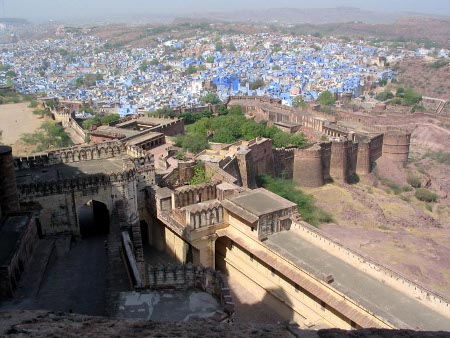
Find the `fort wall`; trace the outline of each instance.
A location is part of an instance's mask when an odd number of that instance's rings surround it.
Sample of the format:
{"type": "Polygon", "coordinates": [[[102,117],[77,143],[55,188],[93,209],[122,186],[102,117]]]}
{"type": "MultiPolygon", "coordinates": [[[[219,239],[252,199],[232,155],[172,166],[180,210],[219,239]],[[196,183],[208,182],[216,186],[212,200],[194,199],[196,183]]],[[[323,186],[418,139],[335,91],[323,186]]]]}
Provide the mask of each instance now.
{"type": "Polygon", "coordinates": [[[294,160],[293,181],[296,183],[306,187],[319,187],[324,185],[324,179],[322,163],[322,149],[320,146],[316,145],[308,148],[298,149],[294,149],[294,160]]]}
{"type": "Polygon", "coordinates": [[[173,266],[151,267],[147,267],[147,274],[149,283],[147,288],[154,289],[168,289],[185,290],[189,288],[198,288],[214,296],[222,305],[225,315],[219,318],[218,321],[230,320],[234,314],[235,306],[227,282],[220,273],[212,269],[199,266],[188,265],[173,266]]]}
{"type": "Polygon", "coordinates": [[[49,166],[60,163],[68,163],[93,160],[109,158],[115,157],[127,153],[127,146],[120,142],[114,141],[116,142],[110,142],[88,146],[79,146],[68,148],[63,148],[53,151],[48,152],[47,154],[15,158],[14,163],[15,169],[19,170],[32,168],[49,166]]]}
{"type": "Polygon", "coordinates": [[[383,153],[383,158],[403,167],[407,164],[408,160],[410,144],[410,134],[395,132],[391,131],[384,134],[383,143],[383,148],[382,155],[383,153]]]}
{"type": "Polygon", "coordinates": [[[8,146],[0,146],[0,215],[11,212],[18,212],[20,208],[18,192],[17,193],[16,179],[14,167],[14,161],[12,155],[12,148],[8,146]]]}
{"type": "Polygon", "coordinates": [[[449,313],[450,309],[450,300],[414,282],[385,266],[372,260],[367,256],[357,252],[345,246],[318,229],[305,222],[293,222],[291,229],[307,240],[339,258],[357,268],[371,275],[376,278],[416,299],[435,310],[445,315],[449,313]]]}

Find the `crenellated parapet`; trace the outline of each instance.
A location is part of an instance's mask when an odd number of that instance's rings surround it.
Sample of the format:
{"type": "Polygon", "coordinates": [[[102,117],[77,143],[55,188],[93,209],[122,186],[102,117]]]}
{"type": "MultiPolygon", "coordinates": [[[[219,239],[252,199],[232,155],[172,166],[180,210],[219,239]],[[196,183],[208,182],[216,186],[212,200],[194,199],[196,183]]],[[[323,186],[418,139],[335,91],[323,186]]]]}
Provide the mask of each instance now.
{"type": "Polygon", "coordinates": [[[179,208],[205,201],[216,199],[217,195],[217,191],[216,187],[221,182],[214,182],[207,184],[201,184],[194,186],[183,186],[176,189],[172,194],[172,209],[179,208]]]}
{"type": "Polygon", "coordinates": [[[104,186],[131,181],[135,179],[136,170],[132,169],[120,173],[104,174],[95,174],[67,179],[47,181],[40,181],[27,184],[22,184],[18,185],[19,198],[30,197],[37,197],[58,194],[63,194],[75,191],[79,191],[92,188],[98,188],[104,186]]]}
{"type": "Polygon", "coordinates": [[[215,200],[209,203],[196,204],[180,209],[184,216],[184,224],[194,230],[214,225],[223,223],[223,217],[224,213],[222,205],[219,201],[215,200]]]}
{"type": "Polygon", "coordinates": [[[19,170],[49,166],[60,163],[67,163],[87,161],[110,158],[127,154],[127,148],[122,142],[106,142],[104,143],[97,144],[90,146],[80,146],[68,148],[64,148],[53,151],[46,154],[27,157],[14,158],[15,171],[19,170]]]}
{"type": "Polygon", "coordinates": [[[206,292],[214,296],[221,304],[225,314],[216,320],[221,321],[231,320],[235,310],[235,305],[232,298],[229,287],[226,280],[221,273],[210,268],[206,268],[201,266],[195,266],[189,263],[185,265],[167,265],[155,267],[151,266],[147,268],[147,272],[148,288],[153,290],[158,289],[166,289],[185,290],[191,288],[196,288],[206,292]]]}

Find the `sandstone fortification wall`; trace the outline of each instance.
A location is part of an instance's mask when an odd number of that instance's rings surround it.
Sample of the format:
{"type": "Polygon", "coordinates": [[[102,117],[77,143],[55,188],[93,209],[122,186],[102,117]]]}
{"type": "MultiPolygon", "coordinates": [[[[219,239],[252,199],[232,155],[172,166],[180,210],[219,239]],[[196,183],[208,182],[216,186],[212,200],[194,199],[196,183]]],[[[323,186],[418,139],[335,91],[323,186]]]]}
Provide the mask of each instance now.
{"type": "MultiPolygon", "coordinates": [[[[326,126],[331,122],[338,120],[357,122],[373,132],[366,135],[360,135],[356,133],[343,132],[341,139],[328,143],[320,143],[320,150],[313,151],[309,148],[294,151],[286,149],[273,150],[274,175],[293,179],[301,185],[310,186],[319,186],[332,179],[342,182],[346,182],[356,174],[363,176],[371,172],[372,164],[382,156],[387,160],[403,166],[407,163],[409,153],[410,133],[394,126],[378,126],[369,117],[340,111],[337,116],[323,116],[316,111],[311,115],[298,109],[281,105],[281,100],[264,97],[233,96],[229,98],[228,105],[242,105],[245,112],[251,115],[258,121],[266,120],[270,124],[277,122],[291,122],[300,124],[305,128],[325,133],[326,126]]],[[[268,172],[267,168],[260,168],[260,164],[254,169],[255,175],[268,172]]]]}
{"type": "Polygon", "coordinates": [[[14,163],[12,155],[12,148],[8,146],[0,146],[0,215],[11,212],[18,212],[20,208],[19,203],[19,198],[17,190],[15,172],[14,167],[14,163]]]}
{"type": "Polygon", "coordinates": [[[450,300],[420,285],[385,266],[372,260],[371,258],[353,250],[345,246],[318,229],[305,222],[297,221],[292,224],[291,229],[309,241],[320,247],[353,266],[371,275],[376,278],[416,299],[435,310],[445,315],[450,313],[450,300]]]}
{"type": "Polygon", "coordinates": [[[407,164],[408,160],[410,144],[410,139],[411,135],[408,133],[403,133],[399,132],[389,131],[384,134],[383,143],[383,158],[403,167],[407,164]]]}
{"type": "Polygon", "coordinates": [[[324,185],[324,179],[322,161],[322,149],[319,145],[315,145],[308,148],[299,149],[295,149],[294,154],[294,161],[293,180],[302,186],[309,187],[319,187],[324,185]]]}

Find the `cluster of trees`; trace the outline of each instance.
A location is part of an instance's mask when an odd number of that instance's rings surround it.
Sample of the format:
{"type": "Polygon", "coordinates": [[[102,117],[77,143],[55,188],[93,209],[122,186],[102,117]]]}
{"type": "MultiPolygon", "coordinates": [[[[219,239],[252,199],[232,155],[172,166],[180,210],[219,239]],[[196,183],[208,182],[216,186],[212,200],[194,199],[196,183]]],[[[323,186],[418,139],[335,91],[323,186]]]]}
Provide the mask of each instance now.
{"type": "Polygon", "coordinates": [[[120,120],[120,115],[118,114],[107,114],[109,115],[100,116],[98,115],[88,119],[84,120],[82,124],[83,129],[88,130],[90,130],[93,125],[102,124],[106,124],[120,120]]]}
{"type": "Polygon", "coordinates": [[[12,90],[8,89],[3,89],[1,90],[0,91],[0,104],[13,103],[17,103],[30,101],[34,99],[35,99],[35,95],[27,94],[22,94],[12,90]]]}
{"type": "Polygon", "coordinates": [[[293,107],[299,108],[297,107],[304,108],[306,107],[306,102],[303,100],[302,96],[299,95],[299,96],[294,97],[293,102],[293,107]]]}
{"type": "Polygon", "coordinates": [[[303,134],[292,134],[284,132],[274,126],[268,127],[263,123],[258,123],[252,120],[247,120],[240,106],[231,106],[228,110],[225,105],[219,108],[219,116],[213,117],[203,117],[194,123],[186,127],[186,134],[176,138],[176,145],[195,153],[208,148],[208,141],[220,143],[232,143],[241,140],[250,140],[259,137],[267,137],[273,140],[274,147],[303,146],[307,144],[307,140],[303,134]]]}
{"type": "Polygon", "coordinates": [[[265,84],[264,80],[261,78],[259,78],[254,81],[250,82],[249,87],[250,90],[255,90],[260,88],[264,86],[265,84]]]}
{"type": "Polygon", "coordinates": [[[292,181],[280,178],[273,178],[267,175],[262,175],[257,178],[258,185],[292,202],[297,204],[298,211],[304,220],[312,225],[317,226],[322,223],[331,223],[333,220],[331,215],[315,206],[314,199],[312,195],[307,195],[293,184],[292,181]]]}
{"type": "Polygon", "coordinates": [[[375,98],[380,101],[384,101],[391,100],[389,103],[391,104],[407,106],[414,106],[413,111],[426,109],[421,106],[416,106],[422,99],[422,94],[415,92],[412,88],[405,89],[402,87],[398,87],[395,94],[388,88],[376,95],[375,98]]]}
{"type": "Polygon", "coordinates": [[[103,75],[99,73],[94,74],[90,73],[89,74],[85,74],[84,76],[76,78],[74,84],[75,87],[78,88],[82,86],[89,87],[95,86],[96,85],[96,81],[100,81],[103,80],[103,75]]]}
{"type": "Polygon", "coordinates": [[[430,64],[431,69],[432,68],[439,69],[441,68],[449,65],[449,61],[445,59],[440,59],[442,60],[438,60],[430,64]]]}
{"type": "Polygon", "coordinates": [[[51,149],[67,147],[72,146],[73,144],[68,134],[64,131],[63,127],[50,121],[46,121],[41,124],[39,129],[33,133],[24,134],[21,139],[25,143],[32,145],[36,147],[34,151],[46,151],[51,149]]]}
{"type": "Polygon", "coordinates": [[[329,91],[325,91],[320,93],[316,101],[322,105],[329,106],[333,105],[336,101],[336,99],[333,94],[329,91]]]}
{"type": "Polygon", "coordinates": [[[33,114],[39,117],[39,118],[50,117],[52,116],[52,112],[46,109],[35,109],[34,111],[33,109],[33,114]]]}

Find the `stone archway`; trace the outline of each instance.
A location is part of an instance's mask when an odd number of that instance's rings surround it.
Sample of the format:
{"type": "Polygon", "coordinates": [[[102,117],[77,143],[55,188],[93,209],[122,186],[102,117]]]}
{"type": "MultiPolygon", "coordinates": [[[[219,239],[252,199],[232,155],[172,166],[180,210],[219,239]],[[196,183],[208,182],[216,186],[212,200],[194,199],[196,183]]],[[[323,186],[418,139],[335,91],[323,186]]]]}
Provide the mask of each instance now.
{"type": "Polygon", "coordinates": [[[103,236],[108,234],[109,232],[110,221],[108,207],[103,203],[95,200],[91,200],[79,208],[79,220],[80,234],[82,238],[85,238],[95,236],[103,236]]]}

